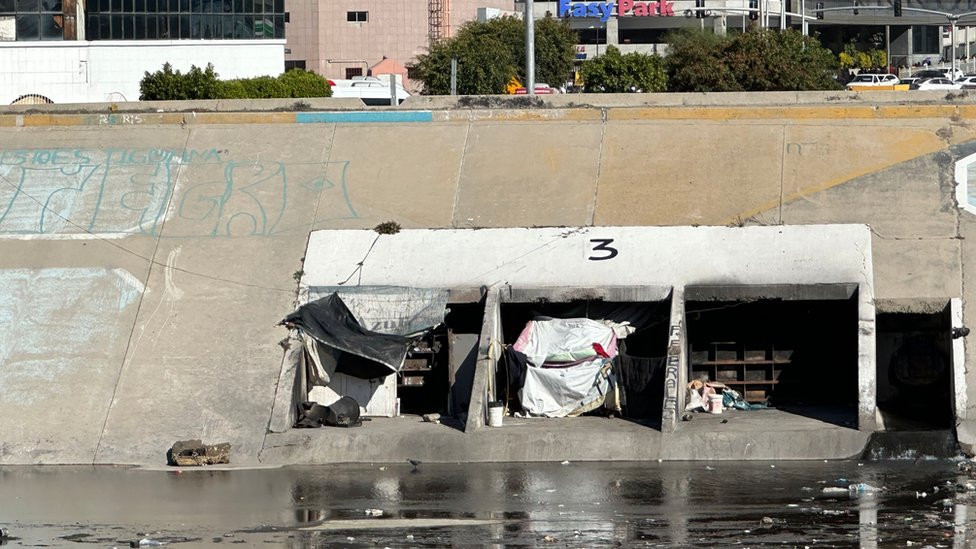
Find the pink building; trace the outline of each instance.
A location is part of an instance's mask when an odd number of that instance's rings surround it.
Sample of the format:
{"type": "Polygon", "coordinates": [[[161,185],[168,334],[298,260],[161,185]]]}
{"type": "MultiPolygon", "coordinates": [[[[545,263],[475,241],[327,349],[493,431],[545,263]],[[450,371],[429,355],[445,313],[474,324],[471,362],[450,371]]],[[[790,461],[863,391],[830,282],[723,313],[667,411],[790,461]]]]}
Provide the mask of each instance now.
{"type": "Polygon", "coordinates": [[[333,79],[346,79],[359,75],[368,75],[375,66],[374,74],[403,74],[405,87],[412,87],[406,77],[406,67],[420,54],[425,52],[431,38],[448,37],[462,24],[478,17],[479,8],[515,12],[515,0],[287,0],[286,8],[289,13],[289,21],[286,25],[286,68],[303,67],[333,79]]]}

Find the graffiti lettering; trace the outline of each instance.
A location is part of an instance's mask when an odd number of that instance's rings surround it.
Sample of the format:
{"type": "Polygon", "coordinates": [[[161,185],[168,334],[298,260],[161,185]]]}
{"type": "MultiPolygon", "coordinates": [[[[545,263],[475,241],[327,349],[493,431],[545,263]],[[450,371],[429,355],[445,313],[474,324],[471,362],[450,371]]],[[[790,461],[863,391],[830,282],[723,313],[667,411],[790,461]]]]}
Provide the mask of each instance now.
{"type": "Polygon", "coordinates": [[[54,238],[85,237],[89,235],[159,235],[164,221],[170,219],[163,237],[219,237],[268,236],[291,230],[282,224],[289,208],[309,204],[322,204],[321,196],[331,194],[334,200],[325,205],[325,220],[358,217],[348,198],[345,179],[347,162],[321,163],[321,176],[290,180],[288,166],[280,162],[257,162],[243,163],[224,158],[226,151],[215,150],[120,149],[57,149],[0,151],[0,236],[54,238]]]}
{"type": "Polygon", "coordinates": [[[669,326],[669,332],[668,353],[665,372],[664,393],[664,397],[662,415],[662,419],[666,422],[675,420],[678,412],[678,390],[681,341],[681,329],[679,324],[669,326]]]}

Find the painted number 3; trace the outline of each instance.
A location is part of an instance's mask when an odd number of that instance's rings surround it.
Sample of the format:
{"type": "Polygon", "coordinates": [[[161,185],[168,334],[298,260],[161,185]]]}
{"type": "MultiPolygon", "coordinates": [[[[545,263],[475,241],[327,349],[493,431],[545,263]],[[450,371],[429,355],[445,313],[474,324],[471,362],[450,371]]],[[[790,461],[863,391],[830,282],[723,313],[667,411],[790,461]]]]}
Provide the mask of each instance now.
{"type": "Polygon", "coordinates": [[[590,242],[592,246],[592,252],[596,253],[589,255],[588,259],[592,261],[608,260],[618,256],[618,250],[610,245],[615,240],[611,239],[591,239],[590,242]]]}

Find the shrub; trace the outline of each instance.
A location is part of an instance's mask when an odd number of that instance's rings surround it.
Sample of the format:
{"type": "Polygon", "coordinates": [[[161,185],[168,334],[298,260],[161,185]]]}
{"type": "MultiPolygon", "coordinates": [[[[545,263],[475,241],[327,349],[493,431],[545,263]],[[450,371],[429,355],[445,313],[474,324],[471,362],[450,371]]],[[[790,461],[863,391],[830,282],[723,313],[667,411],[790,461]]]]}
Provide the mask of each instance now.
{"type": "Polygon", "coordinates": [[[667,76],[664,69],[662,59],[656,55],[649,55],[635,52],[622,55],[617,47],[610,45],[604,54],[584,64],[582,70],[582,77],[588,92],[618,93],[623,92],[658,92],[665,91],[667,83],[667,76]]]}
{"type": "Polygon", "coordinates": [[[327,79],[318,74],[300,69],[293,69],[282,74],[278,78],[285,87],[289,97],[295,98],[316,97],[330,97],[333,93],[328,83],[327,79]]]}
{"type": "Polygon", "coordinates": [[[211,64],[204,69],[194,66],[185,74],[173,70],[170,64],[166,62],[161,70],[154,73],[146,72],[140,83],[140,100],[240,99],[326,97],[333,95],[326,79],[312,72],[301,70],[288,71],[277,77],[265,76],[225,81],[220,81],[211,64]]]}

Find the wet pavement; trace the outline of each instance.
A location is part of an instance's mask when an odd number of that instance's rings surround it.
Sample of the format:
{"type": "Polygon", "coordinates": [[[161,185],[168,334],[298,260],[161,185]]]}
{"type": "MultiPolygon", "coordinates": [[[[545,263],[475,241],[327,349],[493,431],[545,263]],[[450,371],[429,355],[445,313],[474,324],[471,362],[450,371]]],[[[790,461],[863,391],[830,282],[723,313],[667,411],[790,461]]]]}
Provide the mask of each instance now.
{"type": "Polygon", "coordinates": [[[7,546],[127,547],[142,540],[184,547],[211,545],[303,547],[330,546],[355,547],[525,546],[580,547],[650,546],[655,547],[969,547],[976,538],[976,483],[957,460],[872,462],[742,462],[503,464],[451,464],[327,466],[225,471],[187,469],[155,471],[115,467],[0,467],[0,528],[10,531],[7,546]],[[851,485],[864,484],[861,492],[851,492],[851,485]]]}

